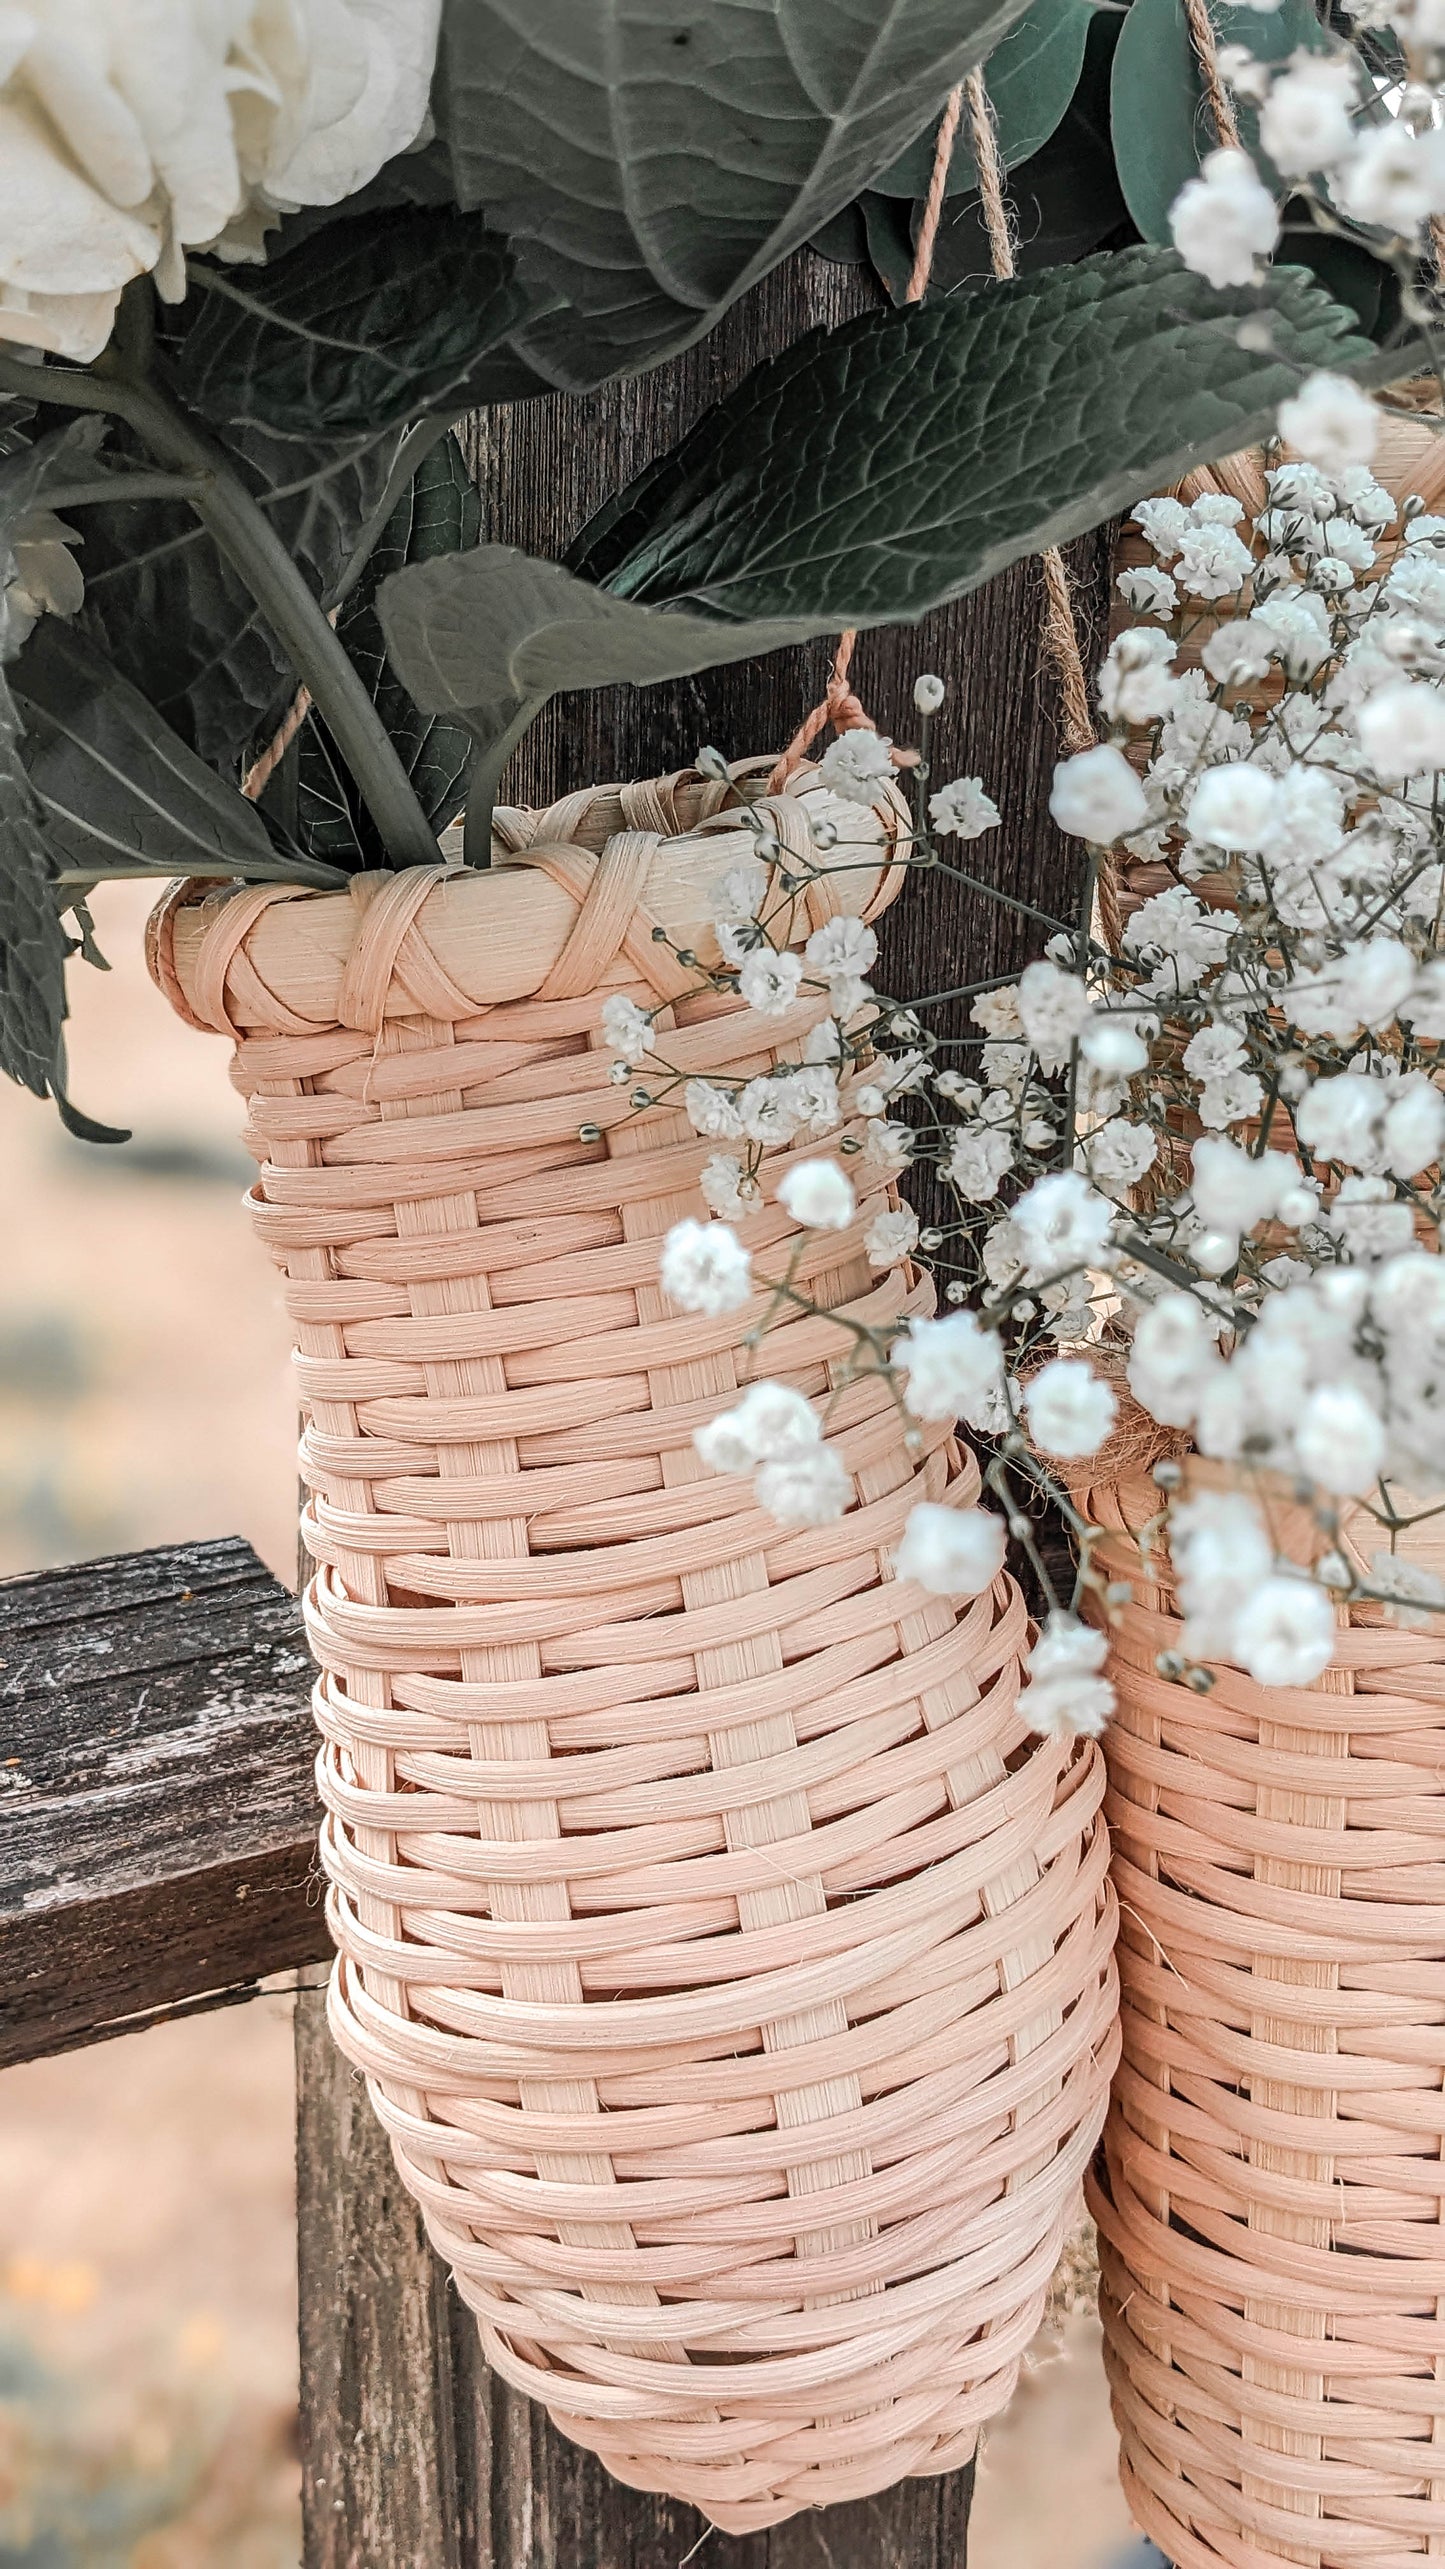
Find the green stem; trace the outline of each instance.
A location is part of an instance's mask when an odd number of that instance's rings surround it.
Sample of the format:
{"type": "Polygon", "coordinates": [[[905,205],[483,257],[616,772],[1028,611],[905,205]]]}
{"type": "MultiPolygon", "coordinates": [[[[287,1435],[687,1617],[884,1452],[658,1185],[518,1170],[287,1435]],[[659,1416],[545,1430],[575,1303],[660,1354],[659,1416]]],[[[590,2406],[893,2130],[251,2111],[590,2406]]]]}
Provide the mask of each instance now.
{"type": "Polygon", "coordinates": [[[327,612],[334,612],[353,593],[389,520],[428,455],[450,431],[450,421],[429,419],[417,423],[403,435],[381,496],[361,530],[342,573],[324,601],[327,612]]]}
{"type": "Polygon", "coordinates": [[[56,513],[92,505],[144,500],[197,498],[202,486],[198,474],[135,471],[96,476],[86,481],[46,487],[42,495],[44,507],[56,513]]]}
{"type": "Polygon", "coordinates": [[[120,416],[141,435],[161,462],[198,479],[189,503],[241,578],[287,651],[342,753],[394,863],[406,865],[440,862],[436,838],[370,696],[299,569],[265,514],[235,474],[225,453],[153,384],[111,373],[91,377],[68,369],[24,366],[0,356],[0,389],[120,416]]]}

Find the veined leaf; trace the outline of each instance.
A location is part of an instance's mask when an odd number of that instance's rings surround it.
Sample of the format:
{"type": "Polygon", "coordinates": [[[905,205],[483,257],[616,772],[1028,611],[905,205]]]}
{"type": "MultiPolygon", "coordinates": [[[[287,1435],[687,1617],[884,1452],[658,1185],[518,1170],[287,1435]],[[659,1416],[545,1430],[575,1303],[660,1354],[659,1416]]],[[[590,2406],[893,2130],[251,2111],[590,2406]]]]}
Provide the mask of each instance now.
{"type": "Polygon", "coordinates": [[[1144,491],[1267,430],[1280,399],[1314,366],[1381,372],[1380,355],[1299,271],[1276,270],[1262,290],[1215,292],[1169,253],[1143,248],[861,319],[809,337],[756,372],[590,523],[562,569],[495,547],[400,573],[381,590],[380,617],[395,664],[424,709],[464,714],[498,751],[557,687],[660,680],[844,626],[909,620],[992,577],[1016,558],[1086,530],[1144,491]]]}
{"type": "MultiPolygon", "coordinates": [[[[1099,14],[1094,0],[1034,0],[988,56],[985,75],[1003,167],[1010,170],[1029,161],[1055,131],[1078,84],[1090,29],[1099,14]]],[[[930,126],[872,185],[876,193],[916,200],[925,196],[932,176],[936,129],[930,126]]],[[[959,196],[974,190],[980,183],[967,116],[961,123],[948,172],[948,195],[959,196]]]]}
{"type": "Polygon", "coordinates": [[[578,390],[650,365],[702,335],[730,303],[862,192],[936,116],[953,84],[996,45],[1023,8],[1017,0],[796,0],[499,0],[448,0],[434,108],[451,150],[459,203],[480,208],[511,246],[520,281],[543,316],[517,333],[518,353],[550,383],[578,390]]]}
{"type": "MultiPolygon", "coordinates": [[[[1147,241],[1170,242],[1169,211],[1180,190],[1218,142],[1205,101],[1199,64],[1181,0],[1131,0],[1115,51],[1112,81],[1111,126],[1118,176],[1131,216],[1147,241]]],[[[1282,0],[1271,10],[1207,0],[1218,43],[1238,44],[1262,62],[1282,63],[1298,48],[1325,50],[1330,42],[1310,0],[1282,0]]],[[[1247,149],[1256,149],[1259,112],[1240,100],[1236,108],[1247,149]]]]}
{"type": "Polygon", "coordinates": [[[64,1039],[67,938],[62,927],[55,869],[40,807],[32,791],[20,755],[20,720],[4,671],[0,670],[0,973],[0,1072],[41,1098],[52,1097],[68,1129],[86,1140],[120,1142],[129,1135],[93,1121],[73,1107],[68,1097],[64,1039]]]}
{"type": "MultiPolygon", "coordinates": [[[[464,553],[476,545],[481,519],[480,498],[450,434],[426,457],[375,546],[362,578],[342,609],[337,628],[406,767],[429,820],[440,830],[460,810],[474,743],[467,728],[436,713],[422,713],[390,665],[375,603],[380,582],[406,565],[464,553]]],[[[299,735],[299,830],[308,853],[348,868],[385,866],[388,853],[314,708],[299,735]]]]}
{"type": "MultiPolygon", "coordinates": [[[[295,670],[243,584],[184,501],[113,501],[84,512],[85,628],[117,669],[145,693],[188,746],[221,771],[234,767],[279,721],[297,686],[295,670]]],[[[234,460],[318,596],[324,599],[339,579],[361,528],[382,498],[401,433],[393,429],[340,443],[307,445],[247,429],[226,440],[234,460]]],[[[131,461],[142,453],[124,427],[112,435],[113,451],[131,461]]]]}
{"type": "Polygon", "coordinates": [[[536,379],[506,345],[529,305],[506,246],[479,216],[443,209],[389,209],[332,222],[261,267],[192,263],[198,311],[182,343],[179,386],[191,406],[228,433],[238,424],[308,440],[370,433],[427,410],[458,409],[536,389],[536,379]]]}
{"type": "Polygon", "coordinates": [[[307,879],[321,885],[345,879],[328,865],[299,866],[295,853],[277,850],[258,811],[192,753],[133,686],[116,672],[84,634],[48,615],[41,620],[12,670],[14,700],[24,727],[22,755],[27,780],[41,812],[52,877],[57,881],[98,879],[138,869],[188,875],[240,876],[253,881],[307,879]]]}

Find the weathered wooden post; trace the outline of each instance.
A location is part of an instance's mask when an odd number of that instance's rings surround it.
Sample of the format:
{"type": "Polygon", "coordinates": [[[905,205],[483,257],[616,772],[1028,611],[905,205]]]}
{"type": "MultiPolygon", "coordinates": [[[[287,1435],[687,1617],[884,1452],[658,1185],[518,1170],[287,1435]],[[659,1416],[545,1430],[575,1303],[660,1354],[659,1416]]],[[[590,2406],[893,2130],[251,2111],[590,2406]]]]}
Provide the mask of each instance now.
{"type": "MultiPolygon", "coordinates": [[[[305,2569],[677,2569],[702,2543],[711,2569],[964,2569],[972,2471],[909,2481],[870,2501],[811,2514],[740,2541],[715,2532],[690,2508],[623,2489],[537,2410],[486,2373],[472,2323],[431,2254],[357,2077],[329,2044],[320,1990],[298,1999],[296,2047],[305,2569]]],[[[737,305],[709,339],[653,374],[586,398],[554,397],[480,415],[467,443],[484,506],[483,538],[556,557],[596,506],[759,361],[815,325],[838,322],[868,305],[870,280],[804,253],[737,305]]],[[[1038,566],[1029,563],[918,627],[864,635],[853,667],[856,684],[882,730],[909,733],[914,673],[937,668],[951,689],[937,735],[939,777],[978,771],[1005,812],[1004,827],[969,856],[1017,896],[1055,908],[1074,899],[1075,852],[1053,832],[1045,806],[1054,750],[1052,682],[1040,673],[1038,566]]],[[[554,700],[517,756],[508,798],[538,804],[592,779],[667,772],[710,741],[731,756],[780,746],[822,691],[830,655],[823,644],[642,691],[616,690],[554,700]]],[[[1042,931],[948,879],[922,880],[888,918],[884,986],[902,992],[945,989],[1010,966],[1042,931]]],[[[1077,548],[1081,607],[1096,621],[1102,608],[1109,542],[1096,536],[1077,548]]]]}

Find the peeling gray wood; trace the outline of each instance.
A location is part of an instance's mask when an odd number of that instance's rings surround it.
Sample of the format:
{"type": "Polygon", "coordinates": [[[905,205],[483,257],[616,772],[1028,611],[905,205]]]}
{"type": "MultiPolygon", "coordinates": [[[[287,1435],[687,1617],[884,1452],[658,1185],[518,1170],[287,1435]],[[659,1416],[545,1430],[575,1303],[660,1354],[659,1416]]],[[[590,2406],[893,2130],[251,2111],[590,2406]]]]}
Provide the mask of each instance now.
{"type": "Polygon", "coordinates": [[[0,1584],[0,2065],[74,2046],[322,1954],[326,1941],[314,1868],[314,1737],[308,1711],[310,1671],[297,1605],[238,1537],[137,1553],[0,1584]]]}

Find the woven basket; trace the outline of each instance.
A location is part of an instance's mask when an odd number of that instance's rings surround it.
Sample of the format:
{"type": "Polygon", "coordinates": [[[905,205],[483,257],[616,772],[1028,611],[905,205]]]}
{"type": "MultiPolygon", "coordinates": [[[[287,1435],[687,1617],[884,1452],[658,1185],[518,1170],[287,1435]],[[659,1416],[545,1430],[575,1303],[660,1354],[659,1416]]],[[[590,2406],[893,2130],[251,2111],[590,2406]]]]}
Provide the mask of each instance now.
{"type": "MultiPolygon", "coordinates": [[[[1255,2569],[1285,2561],[1320,2569],[1396,2569],[1445,2553],[1445,1634],[1387,1628],[1363,1607],[1338,1636],[1335,1665],[1310,1689],[1263,1688],[1226,1666],[1203,1696],[1158,1677],[1155,1656],[1180,1640],[1165,1557],[1142,1562],[1132,1532],[1158,1513],[1158,1491],[1143,1473],[1091,1494],[1108,1574],[1135,1582],[1110,1662],[1120,1702],[1109,1736],[1109,1815],[1120,1916],[1123,2046],[1101,2164],[1089,2182],[1101,2251],[1101,2306],[1126,2493],[1136,2519],[1180,2569],[1255,2569]]],[[[1277,1546],[1301,1558],[1305,1524],[1276,1508],[1277,1546]]]]}
{"type": "MultiPolygon", "coordinates": [[[[1120,1936],[1123,2055],[1090,2201],[1101,2235],[1101,2308],[1125,2489],[1135,2518],[1179,2569],[1399,2568],[1445,2554],[1445,1863],[1445,1634],[1386,1629],[1376,1608],[1357,1609],[1316,1687],[1266,1690],[1226,1666],[1202,1696],[1158,1676],[1156,1657],[1180,1642],[1166,1551],[1142,1560],[1134,1536],[1161,1508],[1149,1462],[1179,1444],[1124,1402],[1139,1458],[1105,1470],[1080,1505],[1108,1533],[1099,1566],[1135,1587],[1110,1654],[1119,1705],[1106,1745],[1120,1936]]],[[[1445,454],[1428,428],[1404,416],[1387,422],[1376,470],[1388,488],[1441,504],[1445,454]]],[[[1179,495],[1225,490],[1253,513],[1264,503],[1261,456],[1245,453],[1187,478],[1179,495]]],[[[1122,917],[1171,879],[1164,866],[1127,860],[1119,884],[1122,917]]],[[[1313,1537],[1307,1517],[1274,1496],[1276,1548],[1302,1560],[1313,1537]]],[[[1116,569],[1153,558],[1132,530],[1121,537],[1116,569]]],[[[1233,897],[1223,874],[1195,885],[1217,907],[1233,897]]],[[[1207,614],[1192,621],[1186,666],[1211,627],[1207,614]]],[[[1278,679],[1250,687],[1261,710],[1278,696],[1278,679]]],[[[1218,1477],[1196,1457],[1190,1479],[1218,1477]]]]}
{"type": "MultiPolygon", "coordinates": [[[[157,915],[152,968],[192,1021],[231,1032],[260,1172],[253,1217],[285,1275],[303,1397],[325,1864],[338,1949],[331,2013],[496,2367],[627,2482],[692,2500],[735,2533],[963,2462],[1016,2379],[1099,2127],[1117,2036],[1098,1753],[1028,1736],[1015,1710],[1026,1615],[1011,1579],[961,1609],[893,1579],[889,1559],[916,1498],[974,1498],[977,1468],[940,1427],[913,1443],[876,1377],[841,1390],[828,1419],[857,1495],[840,1523],[788,1534],[756,1510],[748,1484],[703,1473],[690,1434],[756,1372],[826,1394],[848,1342],[807,1316],[744,1346],[764,1304],[717,1319],[680,1314],[657,1287],[657,1236],[700,1205],[701,1143],[672,1104],[637,1114],[609,1077],[598,1012],[608,990],[674,1002],[658,1050],[687,1071],[760,1071],[799,1052],[822,995],[767,1023],[695,983],[653,928],[706,951],[707,887],[750,848],[728,787],[687,775],[500,816],[496,870],[366,876],[341,896],[179,890],[157,915]]],[[[925,1280],[870,1274],[861,1229],[890,1198],[879,1180],[849,1233],[799,1236],[774,1199],[778,1154],[744,1236],[768,1274],[795,1251],[812,1294],[873,1323],[930,1308],[925,1280]]],[[[799,934],[841,908],[876,909],[900,876],[874,821],[800,904],[799,934]]],[[[783,845],[810,857],[807,770],[766,807],[783,845]]]]}

